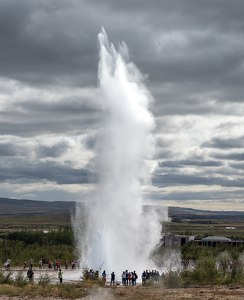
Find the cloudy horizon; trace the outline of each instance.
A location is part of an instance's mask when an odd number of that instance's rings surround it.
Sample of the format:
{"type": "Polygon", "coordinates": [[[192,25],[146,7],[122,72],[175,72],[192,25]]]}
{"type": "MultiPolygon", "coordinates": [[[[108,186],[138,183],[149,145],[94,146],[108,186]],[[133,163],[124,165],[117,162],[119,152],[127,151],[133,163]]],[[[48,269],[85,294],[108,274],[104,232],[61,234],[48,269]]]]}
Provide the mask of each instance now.
{"type": "Polygon", "coordinates": [[[34,0],[10,0],[0,2],[0,130],[0,197],[23,199],[82,201],[92,192],[97,180],[97,171],[94,166],[97,132],[101,125],[103,107],[98,95],[97,75],[99,56],[97,36],[103,25],[112,43],[117,47],[123,40],[128,47],[130,59],[144,75],[146,84],[155,99],[151,109],[155,117],[156,127],[154,134],[156,141],[156,151],[153,159],[148,162],[152,177],[151,184],[142,186],[145,204],[167,205],[215,210],[244,210],[244,89],[243,85],[244,65],[244,22],[242,13],[244,5],[241,1],[212,1],[178,0],[173,1],[159,0],[102,1],[34,0]]]}

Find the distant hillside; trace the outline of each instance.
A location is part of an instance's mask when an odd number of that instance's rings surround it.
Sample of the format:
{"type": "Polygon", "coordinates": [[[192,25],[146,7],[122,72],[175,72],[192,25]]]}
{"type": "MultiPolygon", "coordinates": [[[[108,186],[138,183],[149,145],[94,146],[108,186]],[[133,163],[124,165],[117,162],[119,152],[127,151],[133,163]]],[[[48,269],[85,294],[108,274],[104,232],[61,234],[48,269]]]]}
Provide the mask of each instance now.
{"type": "Polygon", "coordinates": [[[42,215],[51,214],[49,215],[56,214],[54,215],[61,214],[65,214],[70,213],[71,210],[74,210],[75,206],[75,202],[63,201],[43,201],[16,199],[0,198],[0,215],[23,215],[44,214],[42,215]]]}
{"type": "Polygon", "coordinates": [[[202,210],[198,210],[189,208],[175,207],[170,207],[168,208],[169,212],[169,216],[173,219],[188,219],[192,220],[201,219],[206,219],[225,220],[243,220],[244,218],[244,211],[218,211],[202,210]]]}
{"type": "MultiPolygon", "coordinates": [[[[75,202],[71,201],[45,201],[16,199],[0,198],[0,215],[55,215],[68,214],[75,209],[75,202]]],[[[223,219],[227,220],[236,219],[244,219],[244,212],[236,211],[212,211],[198,210],[189,208],[173,207],[168,207],[168,211],[169,215],[172,219],[189,219],[193,220],[200,219],[214,219],[219,220],[223,219]]],[[[146,210],[150,209],[151,206],[144,206],[145,211],[146,210]]],[[[162,208],[161,206],[158,206],[159,213],[162,208]]]]}

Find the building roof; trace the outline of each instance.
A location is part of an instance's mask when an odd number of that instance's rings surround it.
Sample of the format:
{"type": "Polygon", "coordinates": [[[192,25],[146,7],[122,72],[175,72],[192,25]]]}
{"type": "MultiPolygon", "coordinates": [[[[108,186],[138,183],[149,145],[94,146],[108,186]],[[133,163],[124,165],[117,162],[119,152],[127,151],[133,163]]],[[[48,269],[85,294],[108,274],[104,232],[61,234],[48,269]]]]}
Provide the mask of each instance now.
{"type": "Polygon", "coordinates": [[[202,241],[209,241],[224,242],[231,242],[231,239],[225,237],[215,236],[209,236],[207,237],[202,239],[202,241]]]}

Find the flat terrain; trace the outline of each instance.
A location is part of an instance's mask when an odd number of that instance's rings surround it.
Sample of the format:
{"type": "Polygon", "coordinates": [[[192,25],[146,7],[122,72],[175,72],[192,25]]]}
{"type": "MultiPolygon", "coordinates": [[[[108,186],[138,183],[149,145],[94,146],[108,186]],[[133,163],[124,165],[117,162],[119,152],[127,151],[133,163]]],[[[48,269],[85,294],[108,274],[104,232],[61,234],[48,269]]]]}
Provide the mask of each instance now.
{"type": "Polygon", "coordinates": [[[211,219],[213,220],[206,221],[200,220],[196,220],[188,222],[171,222],[163,224],[163,232],[170,232],[174,235],[184,234],[197,236],[198,235],[203,236],[206,234],[217,236],[222,236],[230,238],[237,237],[244,239],[244,220],[217,220],[211,219]],[[237,229],[226,229],[226,227],[234,227],[237,229]]]}
{"type": "MultiPolygon", "coordinates": [[[[71,225],[71,216],[75,209],[76,202],[62,201],[45,201],[23,200],[0,198],[0,234],[4,234],[6,232],[29,229],[30,230],[56,230],[61,226],[71,225]]],[[[187,234],[204,236],[204,234],[209,234],[228,237],[230,238],[237,237],[244,239],[244,212],[222,211],[204,211],[187,208],[173,207],[168,208],[170,218],[172,219],[172,222],[164,223],[163,232],[170,232],[173,234],[187,234]],[[234,227],[237,229],[227,229],[224,227],[234,227]]],[[[145,211],[150,210],[152,206],[144,206],[145,211]]],[[[162,207],[156,207],[160,215],[162,207]]]]}
{"type": "MultiPolygon", "coordinates": [[[[175,235],[182,234],[188,234],[198,236],[196,235],[204,236],[204,234],[209,234],[218,236],[222,236],[230,238],[235,237],[235,236],[244,238],[244,217],[243,220],[213,220],[215,219],[204,221],[206,220],[196,220],[188,222],[184,221],[178,222],[172,222],[164,223],[163,228],[163,232],[170,232],[175,235]],[[226,229],[226,227],[234,227],[237,229],[226,229]]],[[[61,226],[71,226],[71,215],[68,213],[64,214],[44,215],[28,215],[24,216],[14,215],[0,215],[0,234],[7,232],[12,232],[12,231],[29,229],[32,230],[57,230],[61,226]]]]}
{"type": "MultiPolygon", "coordinates": [[[[182,300],[191,299],[198,300],[196,299],[206,300],[212,299],[235,300],[244,299],[244,288],[240,287],[236,287],[232,288],[224,286],[207,286],[201,287],[199,286],[195,287],[172,289],[166,289],[162,287],[144,287],[140,286],[134,287],[126,287],[120,286],[113,290],[109,287],[101,288],[102,287],[90,289],[87,296],[79,299],[88,300],[112,300],[116,299],[127,300],[150,300],[175,299],[182,300]]],[[[35,299],[46,300],[54,300],[65,299],[56,296],[54,297],[46,296],[48,297],[35,296],[35,299]]],[[[20,296],[16,297],[11,297],[12,300],[29,299],[31,298],[28,296],[20,296]]],[[[9,300],[10,298],[4,295],[0,295],[0,300],[9,300]]]]}
{"type": "MultiPolygon", "coordinates": [[[[173,289],[168,289],[161,287],[144,287],[140,286],[135,289],[124,287],[118,287],[113,296],[111,294],[111,298],[105,298],[108,299],[152,299],[156,300],[167,299],[219,299],[244,299],[244,288],[239,288],[231,289],[228,287],[223,286],[221,287],[214,286],[198,287],[183,288],[173,289]]],[[[91,298],[87,297],[87,299],[97,299],[95,298],[91,298]]],[[[104,299],[102,298],[96,298],[99,299],[104,299]]]]}
{"type": "Polygon", "coordinates": [[[59,228],[61,226],[71,225],[71,218],[70,214],[66,213],[67,214],[55,214],[51,216],[49,215],[27,215],[23,216],[15,215],[0,215],[0,234],[2,234],[6,232],[10,232],[18,230],[23,230],[27,229],[34,230],[55,230],[59,228]]]}

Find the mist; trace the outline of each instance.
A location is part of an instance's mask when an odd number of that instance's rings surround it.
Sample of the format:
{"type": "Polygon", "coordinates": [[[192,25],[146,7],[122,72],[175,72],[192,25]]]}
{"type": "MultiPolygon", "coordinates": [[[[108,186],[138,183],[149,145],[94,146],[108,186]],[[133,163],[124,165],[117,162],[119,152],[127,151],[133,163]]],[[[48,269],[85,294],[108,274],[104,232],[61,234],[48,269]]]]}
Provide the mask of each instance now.
{"type": "Polygon", "coordinates": [[[155,127],[155,121],[150,106],[154,100],[145,84],[146,77],[142,75],[136,66],[129,59],[129,52],[125,43],[121,43],[116,51],[114,45],[109,43],[106,32],[103,28],[98,37],[100,48],[100,58],[98,70],[99,94],[99,99],[102,103],[103,111],[103,123],[97,134],[97,139],[95,149],[95,168],[98,174],[98,183],[94,192],[89,195],[86,200],[86,207],[77,205],[77,209],[74,224],[78,250],[83,264],[97,270],[101,268],[109,272],[115,271],[117,278],[125,270],[141,272],[145,268],[151,269],[155,266],[150,257],[151,252],[160,241],[162,216],[167,220],[167,213],[159,214],[152,208],[144,212],[143,207],[143,200],[141,187],[145,184],[150,184],[150,167],[146,161],[153,157],[155,150],[155,141],[153,134],[155,127]]]}

